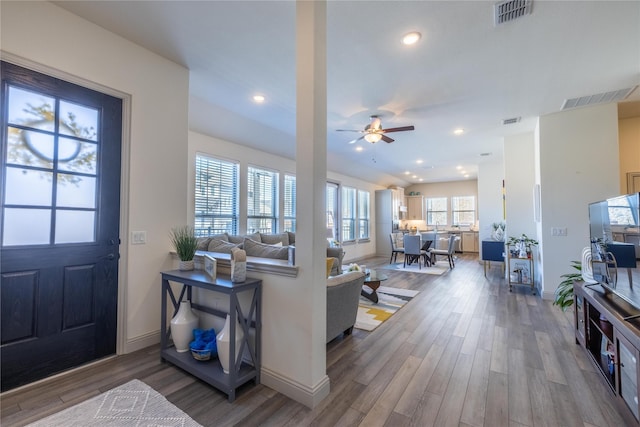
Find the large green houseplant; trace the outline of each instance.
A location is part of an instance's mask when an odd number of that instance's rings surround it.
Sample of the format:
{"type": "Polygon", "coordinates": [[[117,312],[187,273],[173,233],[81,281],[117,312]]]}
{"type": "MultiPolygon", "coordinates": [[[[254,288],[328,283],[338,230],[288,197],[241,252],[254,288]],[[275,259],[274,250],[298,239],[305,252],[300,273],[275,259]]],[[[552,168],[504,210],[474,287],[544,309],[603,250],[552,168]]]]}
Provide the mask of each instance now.
{"type": "Polygon", "coordinates": [[[582,274],[582,266],[580,261],[571,261],[571,266],[578,272],[564,274],[560,276],[563,279],[555,290],[553,305],[557,305],[564,311],[574,303],[574,281],[583,281],[582,274]]]}
{"type": "Polygon", "coordinates": [[[183,226],[181,227],[176,227],[171,230],[170,235],[171,241],[180,260],[179,269],[182,270],[194,270],[194,263],[193,259],[197,248],[197,239],[193,227],[189,226],[183,226]]]}

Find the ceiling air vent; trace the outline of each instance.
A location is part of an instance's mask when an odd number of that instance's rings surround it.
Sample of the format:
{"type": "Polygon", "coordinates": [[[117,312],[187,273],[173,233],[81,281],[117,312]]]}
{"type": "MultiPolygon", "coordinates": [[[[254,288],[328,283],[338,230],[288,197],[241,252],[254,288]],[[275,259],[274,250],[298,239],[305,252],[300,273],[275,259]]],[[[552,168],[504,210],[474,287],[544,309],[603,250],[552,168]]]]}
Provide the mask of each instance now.
{"type": "Polygon", "coordinates": [[[503,119],[502,124],[505,125],[513,124],[518,123],[521,119],[521,117],[515,117],[513,118],[503,119]]]}
{"type": "Polygon", "coordinates": [[[509,0],[498,3],[494,5],[494,25],[497,25],[517,19],[525,15],[531,14],[533,0],[509,0]]]}
{"type": "Polygon", "coordinates": [[[575,98],[565,100],[560,110],[565,110],[575,108],[591,105],[622,101],[628,97],[638,86],[613,91],[575,98]]]}

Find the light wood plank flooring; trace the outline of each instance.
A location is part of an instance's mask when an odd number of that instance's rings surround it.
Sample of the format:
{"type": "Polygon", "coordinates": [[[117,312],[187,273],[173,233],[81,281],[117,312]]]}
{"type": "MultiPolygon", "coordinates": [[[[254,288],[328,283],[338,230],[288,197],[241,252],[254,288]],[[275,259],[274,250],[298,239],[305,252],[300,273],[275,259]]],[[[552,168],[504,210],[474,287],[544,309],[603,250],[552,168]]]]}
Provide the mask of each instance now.
{"type": "MultiPolygon", "coordinates": [[[[1,425],[20,426],[44,417],[136,378],[150,385],[204,426],[479,426],[625,426],[633,423],[574,339],[571,312],[563,313],[522,286],[515,286],[511,294],[502,278],[500,266],[491,268],[486,279],[477,256],[458,255],[455,268],[441,276],[390,271],[385,286],[419,290],[420,294],[374,332],[356,330],[350,335],[327,344],[327,372],[331,380],[331,394],[316,408],[311,410],[264,386],[249,384],[240,389],[236,401],[230,405],[223,394],[169,364],[160,362],[158,345],[16,391],[1,395],[1,425]]],[[[370,267],[388,264],[388,258],[370,258],[365,263],[370,267]]]]}

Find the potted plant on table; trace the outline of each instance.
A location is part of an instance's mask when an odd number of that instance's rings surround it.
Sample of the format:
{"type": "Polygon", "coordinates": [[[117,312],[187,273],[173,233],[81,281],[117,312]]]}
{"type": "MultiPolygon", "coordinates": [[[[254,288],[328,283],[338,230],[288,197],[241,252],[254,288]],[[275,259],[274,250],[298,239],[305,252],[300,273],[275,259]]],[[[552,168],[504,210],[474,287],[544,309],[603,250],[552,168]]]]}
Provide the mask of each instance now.
{"type": "Polygon", "coordinates": [[[179,227],[173,228],[170,234],[171,241],[180,260],[179,267],[180,270],[194,270],[194,258],[197,247],[197,241],[193,227],[188,226],[179,227]]]}
{"type": "Polygon", "coordinates": [[[530,238],[523,233],[520,237],[516,237],[510,236],[506,244],[510,247],[515,247],[512,251],[512,257],[521,258],[530,258],[532,251],[532,247],[538,245],[538,241],[534,239],[530,238]]]}

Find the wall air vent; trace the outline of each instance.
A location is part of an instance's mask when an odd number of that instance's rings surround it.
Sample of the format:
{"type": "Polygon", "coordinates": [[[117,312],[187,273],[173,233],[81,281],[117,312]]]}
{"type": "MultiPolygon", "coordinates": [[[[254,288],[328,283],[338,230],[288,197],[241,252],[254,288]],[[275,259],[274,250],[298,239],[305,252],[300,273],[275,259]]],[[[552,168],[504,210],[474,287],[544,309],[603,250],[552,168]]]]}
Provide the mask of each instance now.
{"type": "Polygon", "coordinates": [[[514,124],[520,122],[521,118],[522,117],[515,117],[513,118],[503,119],[502,124],[505,125],[514,124]]]}
{"type": "Polygon", "coordinates": [[[634,86],[634,87],[616,90],[592,95],[584,96],[578,98],[566,99],[562,105],[561,110],[571,109],[591,105],[622,101],[627,97],[639,86],[634,86]]]}
{"type": "Polygon", "coordinates": [[[494,4],[494,26],[517,19],[525,15],[531,14],[533,0],[508,0],[494,4]]]}

